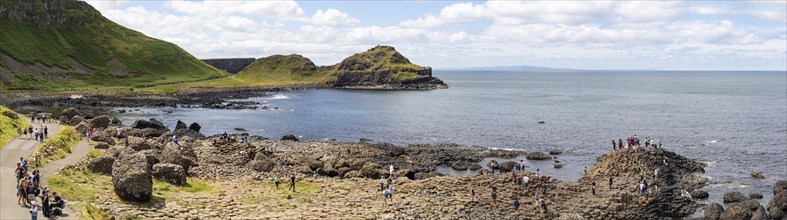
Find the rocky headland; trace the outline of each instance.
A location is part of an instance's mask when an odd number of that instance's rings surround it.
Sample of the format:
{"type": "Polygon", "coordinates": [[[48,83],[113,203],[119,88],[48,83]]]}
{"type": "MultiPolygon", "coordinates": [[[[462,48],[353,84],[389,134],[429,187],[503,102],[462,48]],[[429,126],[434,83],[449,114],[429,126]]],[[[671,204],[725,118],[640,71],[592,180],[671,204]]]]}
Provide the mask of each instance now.
{"type": "MultiPolygon", "coordinates": [[[[704,165],[666,150],[650,148],[616,150],[598,157],[595,163],[580,180],[558,180],[546,175],[539,181],[534,170],[516,171],[515,158],[533,154],[532,159],[540,159],[544,152],[509,151],[449,144],[398,146],[384,143],[299,141],[295,136],[285,136],[278,140],[244,134],[217,135],[206,137],[199,133],[201,125],[178,122],[172,131],[156,120],[140,120],[128,127],[116,122],[103,123],[86,120],[78,129],[96,128],[92,144],[100,154],[70,167],[62,172],[65,179],[85,179],[81,175],[90,175],[91,180],[81,186],[99,190],[94,199],[83,202],[118,217],[129,216],[147,219],[173,218],[190,219],[234,219],[257,218],[313,219],[331,217],[417,219],[423,218],[520,219],[663,219],[686,218],[705,206],[680,192],[698,192],[709,181],[699,175],[704,171],[704,165]],[[391,181],[395,188],[394,199],[384,206],[379,180],[387,177],[390,164],[395,167],[395,175],[391,181]],[[475,170],[478,174],[467,176],[447,176],[437,172],[437,166],[448,166],[460,170],[475,170]],[[529,176],[531,180],[528,187],[513,183],[511,176],[515,170],[518,177],[529,176]],[[647,192],[637,196],[636,185],[643,179],[648,182],[647,192]],[[536,206],[536,197],[542,195],[548,208],[545,214],[536,206]],[[296,192],[287,191],[289,176],[296,176],[296,192]],[[493,158],[497,165],[493,175],[490,164],[480,164],[485,158],[493,158]],[[522,206],[516,211],[512,205],[513,198],[518,198],[522,206]],[[281,177],[282,185],[277,189],[273,183],[275,177],[281,177]],[[593,181],[597,184],[596,195],[590,191],[593,181]],[[498,192],[495,200],[491,195],[492,187],[498,192]],[[609,189],[608,182],[612,176],[614,186],[609,189]],[[659,169],[659,177],[654,176],[654,169],[659,169]],[[546,186],[546,194],[542,190],[542,184],[546,186]]],[[[782,197],[787,194],[780,187],[768,208],[748,204],[751,199],[732,196],[727,209],[714,212],[712,204],[705,208],[705,215],[712,219],[715,212],[721,216],[757,216],[764,214],[777,218],[785,207],[782,197]]],[[[79,116],[70,111],[62,114],[73,119],[79,116]]]]}

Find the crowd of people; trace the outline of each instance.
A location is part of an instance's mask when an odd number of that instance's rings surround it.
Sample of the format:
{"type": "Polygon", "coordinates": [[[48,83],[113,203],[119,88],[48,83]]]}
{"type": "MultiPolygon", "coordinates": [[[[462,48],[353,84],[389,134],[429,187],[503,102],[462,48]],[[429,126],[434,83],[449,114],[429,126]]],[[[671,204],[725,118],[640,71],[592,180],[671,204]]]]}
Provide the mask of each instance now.
{"type": "Polygon", "coordinates": [[[31,171],[28,162],[23,158],[21,156],[15,170],[16,184],[18,203],[21,206],[30,208],[31,216],[33,220],[37,219],[39,209],[47,219],[52,215],[58,215],[62,214],[62,210],[65,206],[65,201],[55,192],[51,192],[51,196],[48,188],[41,185],[41,174],[39,170],[35,169],[31,171]],[[41,202],[40,209],[38,202],[39,198],[41,202]]]}
{"type": "Polygon", "coordinates": [[[17,128],[17,132],[19,136],[23,137],[25,139],[33,139],[37,141],[42,142],[46,139],[48,138],[48,127],[43,125],[39,125],[39,127],[35,128],[35,127],[31,125],[30,127],[26,128],[17,128]]]}

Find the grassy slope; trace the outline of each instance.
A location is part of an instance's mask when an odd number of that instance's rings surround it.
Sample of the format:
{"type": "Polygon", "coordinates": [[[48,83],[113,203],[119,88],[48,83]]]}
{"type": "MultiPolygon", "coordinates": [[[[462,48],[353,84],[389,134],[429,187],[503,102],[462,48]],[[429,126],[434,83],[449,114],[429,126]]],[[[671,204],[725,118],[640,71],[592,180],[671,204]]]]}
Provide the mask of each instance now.
{"type": "MultiPolygon", "coordinates": [[[[27,22],[0,20],[0,53],[7,55],[20,62],[29,64],[40,63],[49,67],[72,68],[69,61],[71,57],[96,73],[84,75],[72,74],[61,77],[70,80],[37,80],[27,74],[15,73],[17,80],[8,84],[0,83],[0,89],[28,88],[33,89],[59,89],[72,90],[78,87],[143,86],[207,79],[226,76],[227,74],[204,63],[174,44],[148,37],[140,33],[121,26],[103,17],[96,11],[67,10],[68,18],[90,18],[91,22],[79,25],[62,24],[56,25],[38,25],[27,22]],[[110,60],[117,60],[132,76],[115,76],[109,64],[110,60]]],[[[8,68],[8,64],[0,62],[0,66],[8,68]]]]}
{"type": "Polygon", "coordinates": [[[14,114],[17,113],[3,106],[0,106],[0,150],[12,139],[17,136],[17,128],[26,128],[30,126],[28,122],[24,118],[20,117],[14,120],[2,114],[4,112],[10,112],[14,114]]]}

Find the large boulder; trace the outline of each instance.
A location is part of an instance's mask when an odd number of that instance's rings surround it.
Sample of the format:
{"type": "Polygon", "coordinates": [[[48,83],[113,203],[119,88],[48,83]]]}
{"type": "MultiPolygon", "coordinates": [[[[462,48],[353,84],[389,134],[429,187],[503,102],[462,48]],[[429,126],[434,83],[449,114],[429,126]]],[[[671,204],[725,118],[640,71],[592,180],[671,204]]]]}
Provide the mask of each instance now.
{"type": "Polygon", "coordinates": [[[183,122],[179,120],[176,123],[175,130],[183,129],[187,129],[187,125],[183,122]]]}
{"type": "Polygon", "coordinates": [[[109,132],[105,131],[97,131],[99,132],[94,132],[94,134],[91,138],[92,141],[104,142],[110,145],[115,145],[115,142],[112,136],[109,132]]]}
{"type": "Polygon", "coordinates": [[[285,135],[279,140],[284,141],[299,141],[299,140],[296,136],[289,134],[291,135],[285,135]]]}
{"type": "Polygon", "coordinates": [[[196,122],[192,123],[189,127],[189,129],[190,129],[196,132],[200,132],[201,128],[201,126],[197,123],[196,122]]]}
{"type": "Polygon", "coordinates": [[[95,143],[94,149],[109,149],[110,147],[110,145],[105,142],[96,142],[96,145],[95,143]]]}
{"type": "Polygon", "coordinates": [[[275,167],[275,163],[270,160],[252,160],[246,164],[246,167],[253,170],[260,172],[268,172],[272,171],[275,167]]]}
{"type": "Polygon", "coordinates": [[[774,219],[780,219],[785,217],[785,212],[787,212],[787,191],[779,191],[779,193],[773,197],[769,203],[768,204],[768,212],[771,218],[774,219]]]}
{"type": "Polygon", "coordinates": [[[750,193],[749,196],[749,198],[754,199],[762,199],[763,197],[763,195],[759,193],[750,193]]]}
{"type": "Polygon", "coordinates": [[[697,189],[699,190],[694,190],[689,194],[693,197],[691,198],[700,199],[706,199],[710,196],[709,195],[706,191],[697,189]]]}
{"type": "Polygon", "coordinates": [[[175,164],[165,163],[159,163],[152,166],[152,174],[155,178],[171,184],[182,185],[186,183],[186,173],[183,167],[179,165],[175,164]]]}
{"type": "Polygon", "coordinates": [[[153,187],[151,170],[147,165],[147,160],[144,154],[140,153],[136,153],[134,154],[128,155],[114,162],[112,168],[112,180],[115,194],[123,200],[142,202],[150,200],[152,197],[152,191],[153,187]]]}
{"type": "Polygon", "coordinates": [[[459,171],[467,170],[469,167],[470,163],[465,161],[457,161],[450,164],[450,167],[455,170],[461,170],[459,171]]]}
{"type": "Polygon", "coordinates": [[[111,175],[112,173],[113,163],[117,160],[113,157],[109,156],[99,156],[88,161],[87,166],[88,169],[93,172],[96,173],[111,175]]]}
{"type": "Polygon", "coordinates": [[[101,116],[99,116],[90,120],[90,124],[91,128],[106,128],[109,126],[110,122],[109,118],[107,116],[103,115],[101,116]]]}
{"type": "Polygon", "coordinates": [[[132,128],[141,129],[146,129],[148,128],[158,130],[166,130],[166,127],[160,122],[154,119],[151,120],[153,121],[148,121],[140,119],[134,122],[131,126],[132,128]]]}
{"type": "Polygon", "coordinates": [[[62,116],[59,118],[59,122],[62,124],[68,124],[68,123],[70,120],[71,119],[66,116],[62,116]]]}
{"type": "Polygon", "coordinates": [[[132,137],[127,137],[128,141],[128,147],[136,151],[139,151],[151,149],[151,145],[144,139],[139,137],[130,136],[132,137]]]}
{"type": "Polygon", "coordinates": [[[165,130],[150,128],[146,128],[144,129],[132,129],[128,130],[127,135],[128,136],[142,137],[149,138],[155,138],[160,137],[167,131],[165,130]]]}
{"type": "Polygon", "coordinates": [[[719,219],[724,220],[737,220],[750,219],[752,215],[752,213],[751,209],[750,209],[744,205],[737,203],[731,205],[721,213],[719,219]]]}
{"type": "Polygon", "coordinates": [[[559,149],[552,149],[554,150],[550,150],[549,153],[551,155],[558,155],[563,153],[563,151],[559,149]]]}
{"type": "Polygon", "coordinates": [[[752,215],[752,216],[751,220],[768,220],[769,218],[765,208],[760,205],[752,215]]]}
{"type": "MultiPolygon", "coordinates": [[[[83,121],[75,125],[73,126],[80,135],[84,135],[90,130],[90,126],[87,122],[83,121]]],[[[74,117],[74,119],[80,118],[79,117],[79,116],[74,117]]]]}
{"type": "Polygon", "coordinates": [[[62,111],[60,115],[61,115],[61,119],[62,117],[66,117],[67,120],[71,120],[74,116],[81,115],[81,113],[77,110],[73,108],[67,108],[62,111]]]}
{"type": "Polygon", "coordinates": [[[70,119],[70,120],[67,124],[71,126],[75,126],[86,120],[82,117],[77,115],[70,119]]]}
{"type": "Polygon", "coordinates": [[[724,212],[724,209],[720,204],[716,203],[712,203],[708,205],[707,205],[704,210],[704,216],[706,220],[717,220],[719,219],[722,212],[724,212]]]}
{"type": "Polygon", "coordinates": [[[158,156],[153,150],[147,149],[149,150],[143,150],[138,152],[141,153],[145,156],[148,167],[152,170],[152,167],[156,164],[160,163],[160,159],[159,161],[158,156]]]}
{"type": "Polygon", "coordinates": [[[362,167],[360,171],[360,172],[363,177],[375,179],[379,179],[381,174],[379,170],[377,168],[377,164],[373,163],[368,163],[362,167]]]}
{"type": "Polygon", "coordinates": [[[517,162],[511,161],[508,161],[501,163],[499,166],[500,171],[504,172],[508,172],[514,169],[518,164],[517,162]]]}
{"type": "Polygon", "coordinates": [[[193,166],[197,165],[196,161],[196,155],[191,148],[190,145],[183,145],[179,146],[169,143],[162,149],[160,156],[159,154],[159,159],[161,163],[168,163],[175,164],[179,165],[183,167],[186,173],[188,173],[189,169],[193,166]]]}
{"type": "Polygon", "coordinates": [[[549,155],[542,152],[531,152],[526,155],[526,159],[531,160],[549,160],[553,158],[549,155]]]}
{"type": "Polygon", "coordinates": [[[723,202],[725,203],[729,203],[740,202],[746,200],[746,197],[741,193],[736,191],[734,192],[728,192],[723,195],[723,202]]]}

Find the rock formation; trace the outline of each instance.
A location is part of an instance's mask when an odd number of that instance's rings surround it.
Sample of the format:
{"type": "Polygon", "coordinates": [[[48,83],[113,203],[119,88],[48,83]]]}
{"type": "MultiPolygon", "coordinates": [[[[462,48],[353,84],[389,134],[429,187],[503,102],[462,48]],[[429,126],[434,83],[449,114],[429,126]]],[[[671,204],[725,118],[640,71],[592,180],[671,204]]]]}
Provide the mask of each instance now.
{"type": "Polygon", "coordinates": [[[150,168],[147,164],[147,160],[144,154],[140,153],[134,153],[136,154],[126,155],[113,163],[112,170],[112,180],[115,194],[124,200],[141,202],[150,200],[152,197],[152,176],[150,168]]]}

